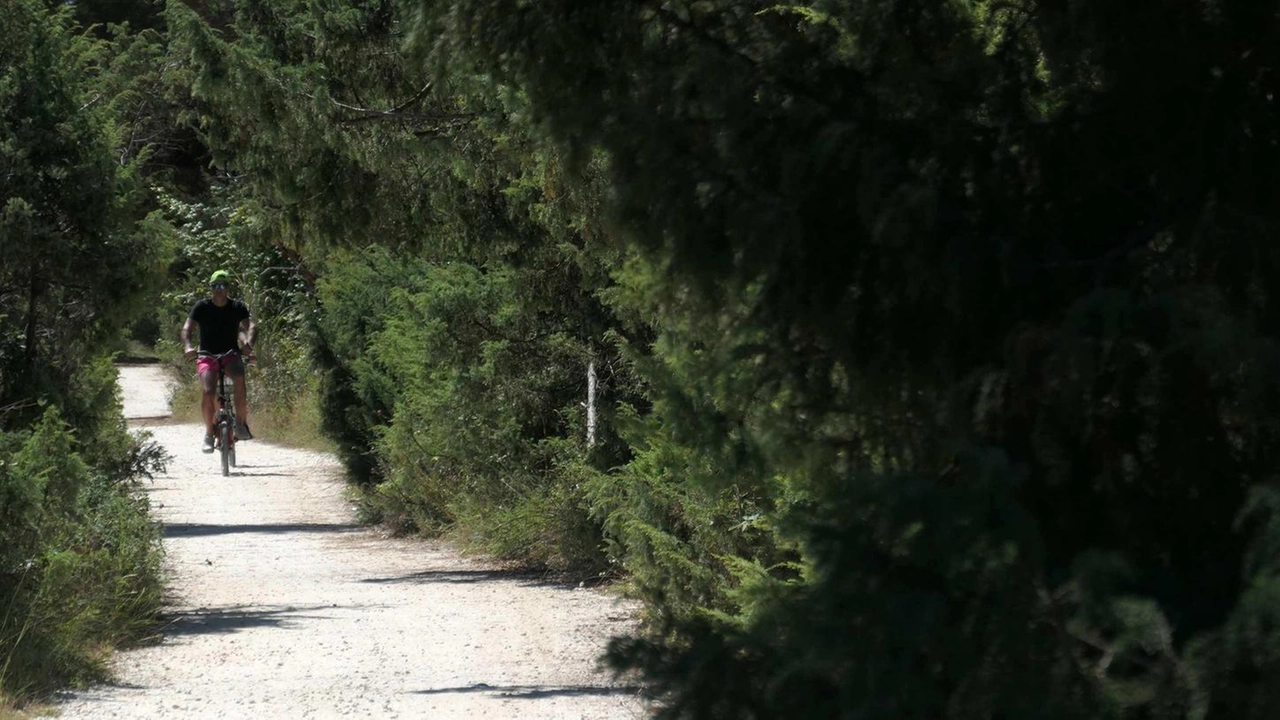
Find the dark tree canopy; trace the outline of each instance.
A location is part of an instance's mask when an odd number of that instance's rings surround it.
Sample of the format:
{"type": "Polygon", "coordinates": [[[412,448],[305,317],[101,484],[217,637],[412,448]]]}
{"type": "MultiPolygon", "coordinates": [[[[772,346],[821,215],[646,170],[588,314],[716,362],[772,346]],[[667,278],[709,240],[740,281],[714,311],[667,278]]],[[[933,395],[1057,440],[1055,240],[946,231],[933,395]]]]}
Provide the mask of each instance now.
{"type": "Polygon", "coordinates": [[[444,67],[484,74],[526,92],[533,122],[572,156],[607,153],[612,229],[648,250],[669,274],[654,284],[675,317],[742,305],[729,330],[709,337],[707,326],[675,327],[671,366],[684,353],[723,352],[724,363],[697,377],[669,376],[683,441],[751,462],[722,469],[722,483],[789,477],[780,501],[817,566],[815,582],[723,639],[631,658],[665,674],[681,699],[671,714],[733,716],[753,704],[779,712],[799,681],[829,712],[890,717],[1013,714],[1026,690],[1007,669],[1031,661],[1044,696],[1069,698],[1082,678],[1048,672],[1071,664],[1102,677],[1106,698],[1140,716],[1266,714],[1249,677],[1275,677],[1274,635],[1251,631],[1275,591],[1266,553],[1277,456],[1276,233],[1278,6],[1265,2],[819,2],[804,4],[651,1],[615,3],[417,2],[417,42],[444,67]],[[903,671],[884,655],[842,651],[816,662],[800,638],[848,626],[848,644],[870,642],[863,627],[886,625],[915,670],[903,671]],[[769,685],[720,683],[717,672],[681,679],[703,650],[769,685]],[[924,625],[943,633],[984,627],[975,646],[912,645],[910,627],[924,625]],[[1000,547],[1014,555],[972,577],[969,563],[994,563],[1000,547]],[[888,673],[866,684],[851,681],[871,665],[888,673]],[[730,696],[749,685],[751,701],[730,696]]]}

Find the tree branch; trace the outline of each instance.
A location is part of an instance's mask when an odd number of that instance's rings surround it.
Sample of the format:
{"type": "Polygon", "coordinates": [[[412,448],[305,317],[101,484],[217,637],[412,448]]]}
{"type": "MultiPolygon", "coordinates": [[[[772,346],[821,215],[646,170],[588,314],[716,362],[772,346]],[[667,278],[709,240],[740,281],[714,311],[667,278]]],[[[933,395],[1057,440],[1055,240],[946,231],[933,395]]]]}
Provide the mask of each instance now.
{"type": "Polygon", "coordinates": [[[428,121],[452,123],[463,121],[469,121],[474,117],[474,113],[454,113],[426,114],[422,113],[398,114],[388,112],[381,114],[371,114],[362,116],[338,119],[337,123],[349,125],[376,120],[395,119],[409,121],[428,121]]]}
{"type": "MultiPolygon", "coordinates": [[[[421,89],[411,98],[389,109],[383,110],[362,107],[353,105],[331,98],[330,102],[340,108],[353,112],[361,113],[363,117],[339,120],[339,122],[357,121],[398,115],[408,108],[423,99],[430,91],[433,86],[432,81],[427,81],[421,89]]],[[[307,95],[310,99],[315,100],[314,96],[307,95]]]]}

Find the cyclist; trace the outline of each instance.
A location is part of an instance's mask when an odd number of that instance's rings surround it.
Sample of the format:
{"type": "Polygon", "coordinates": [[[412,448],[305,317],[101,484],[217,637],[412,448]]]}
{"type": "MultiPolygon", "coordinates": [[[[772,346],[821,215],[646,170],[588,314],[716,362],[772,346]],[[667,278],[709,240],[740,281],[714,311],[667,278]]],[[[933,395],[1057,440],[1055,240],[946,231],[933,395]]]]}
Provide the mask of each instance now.
{"type": "Polygon", "coordinates": [[[200,300],[193,307],[181,331],[181,339],[187,359],[198,359],[197,368],[203,391],[202,406],[206,432],[203,442],[203,453],[214,452],[214,421],[216,406],[215,399],[219,361],[233,382],[237,440],[253,439],[249,427],[243,361],[241,355],[251,356],[257,330],[248,308],[241,300],[229,298],[230,274],[223,270],[216,270],[210,277],[211,297],[200,300]],[[191,343],[191,330],[197,324],[200,330],[199,351],[191,343]],[[216,355],[233,352],[220,361],[206,355],[216,355]],[[244,344],[239,344],[242,332],[245,340],[244,344]]]}

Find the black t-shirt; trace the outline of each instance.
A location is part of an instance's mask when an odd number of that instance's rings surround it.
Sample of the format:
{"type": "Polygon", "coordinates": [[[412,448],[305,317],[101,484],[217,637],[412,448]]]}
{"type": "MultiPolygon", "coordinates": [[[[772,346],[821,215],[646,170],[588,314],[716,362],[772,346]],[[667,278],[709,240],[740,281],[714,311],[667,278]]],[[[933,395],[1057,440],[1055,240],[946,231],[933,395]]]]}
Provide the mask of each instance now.
{"type": "Polygon", "coordinates": [[[199,325],[200,333],[199,350],[210,353],[219,354],[238,348],[238,332],[240,322],[250,317],[250,313],[246,305],[238,299],[229,300],[224,306],[218,307],[210,297],[196,303],[190,314],[190,319],[199,325]]]}

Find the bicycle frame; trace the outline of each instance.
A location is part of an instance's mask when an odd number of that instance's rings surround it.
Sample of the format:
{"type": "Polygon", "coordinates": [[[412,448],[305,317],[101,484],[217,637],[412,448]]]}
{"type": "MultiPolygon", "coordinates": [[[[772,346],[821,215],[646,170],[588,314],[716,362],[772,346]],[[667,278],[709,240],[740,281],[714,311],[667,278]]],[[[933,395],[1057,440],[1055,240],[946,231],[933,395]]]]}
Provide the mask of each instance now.
{"type": "MultiPolygon", "coordinates": [[[[204,353],[200,356],[213,358],[217,364],[218,377],[217,382],[217,405],[214,418],[215,448],[219,451],[223,476],[229,476],[231,467],[236,465],[235,449],[236,439],[236,419],[233,399],[229,399],[224,361],[230,355],[239,353],[236,351],[230,351],[220,354],[204,353]]],[[[248,359],[242,361],[247,365],[248,359]]]]}

